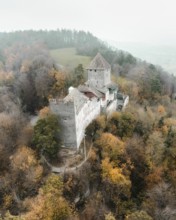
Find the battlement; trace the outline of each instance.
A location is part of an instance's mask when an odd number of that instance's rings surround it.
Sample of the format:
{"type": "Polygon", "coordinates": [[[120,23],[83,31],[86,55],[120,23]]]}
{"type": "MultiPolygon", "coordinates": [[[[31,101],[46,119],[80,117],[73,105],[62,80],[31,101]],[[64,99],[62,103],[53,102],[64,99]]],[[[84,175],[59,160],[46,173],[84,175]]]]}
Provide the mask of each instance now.
{"type": "Polygon", "coordinates": [[[75,109],[74,102],[65,102],[64,100],[58,99],[51,99],[49,100],[51,112],[52,111],[54,114],[62,116],[71,114],[75,114],[75,109]]]}

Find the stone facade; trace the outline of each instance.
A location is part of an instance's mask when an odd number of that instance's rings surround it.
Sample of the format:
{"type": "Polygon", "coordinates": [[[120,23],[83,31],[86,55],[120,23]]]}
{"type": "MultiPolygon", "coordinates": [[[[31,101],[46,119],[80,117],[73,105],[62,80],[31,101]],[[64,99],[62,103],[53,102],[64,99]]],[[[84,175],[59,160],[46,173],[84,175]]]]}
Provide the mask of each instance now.
{"type": "Polygon", "coordinates": [[[100,70],[92,69],[88,69],[88,84],[91,86],[101,88],[106,85],[110,83],[111,83],[110,76],[110,69],[106,70],[100,70]]]}
{"type": "Polygon", "coordinates": [[[84,85],[80,85],[77,89],[72,87],[69,90],[69,94],[65,98],[61,100],[55,99],[50,99],[50,108],[52,112],[59,116],[60,121],[62,129],[61,130],[61,136],[64,146],[68,147],[72,147],[78,149],[84,137],[86,127],[99,115],[103,112],[104,113],[110,114],[115,111],[116,111],[119,105],[123,107],[123,103],[127,104],[128,100],[126,98],[125,100],[121,98],[119,104],[118,101],[117,94],[118,90],[117,85],[111,82],[111,67],[103,57],[98,53],[92,61],[87,69],[88,73],[88,81],[84,85]]]}
{"type": "Polygon", "coordinates": [[[76,135],[76,128],[75,111],[75,107],[73,102],[70,102],[66,103],[62,100],[53,99],[51,100],[50,101],[50,108],[52,112],[59,116],[60,126],[61,124],[61,130],[60,135],[61,133],[61,138],[65,146],[71,147],[75,147],[77,142],[76,135]]]}

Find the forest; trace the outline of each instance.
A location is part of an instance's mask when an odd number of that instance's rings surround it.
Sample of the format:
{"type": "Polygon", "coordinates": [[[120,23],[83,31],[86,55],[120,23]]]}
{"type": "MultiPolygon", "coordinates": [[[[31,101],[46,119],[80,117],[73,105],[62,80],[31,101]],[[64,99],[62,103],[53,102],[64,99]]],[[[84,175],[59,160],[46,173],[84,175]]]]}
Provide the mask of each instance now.
{"type": "Polygon", "coordinates": [[[138,59],[127,53],[109,46],[91,34],[81,31],[62,30],[50,31],[34,31],[20,31],[9,33],[0,33],[0,178],[0,219],[11,220],[130,220],[176,220],[176,214],[176,99],[176,79],[174,75],[170,75],[160,67],[138,59]],[[61,69],[49,53],[50,49],[75,47],[78,54],[93,57],[99,51],[112,66],[112,80],[117,83],[121,92],[129,95],[130,101],[125,111],[115,112],[109,117],[102,114],[89,125],[86,131],[86,143],[90,145],[91,152],[88,161],[76,172],[66,172],[61,175],[52,173],[50,168],[43,159],[43,155],[51,164],[60,159],[59,152],[62,143],[58,138],[60,127],[58,118],[48,110],[48,99],[57,96],[61,98],[66,95],[70,86],[76,86],[85,81],[86,77],[86,72],[81,63],[72,69],[61,69]],[[31,123],[31,117],[37,114],[40,118],[34,127],[31,123]]]}

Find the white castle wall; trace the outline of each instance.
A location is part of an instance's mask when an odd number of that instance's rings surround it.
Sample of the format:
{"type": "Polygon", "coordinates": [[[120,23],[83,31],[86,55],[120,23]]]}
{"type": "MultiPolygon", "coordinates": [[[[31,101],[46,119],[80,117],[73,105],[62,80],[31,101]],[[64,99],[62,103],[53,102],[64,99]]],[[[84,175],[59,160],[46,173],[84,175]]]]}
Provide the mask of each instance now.
{"type": "Polygon", "coordinates": [[[117,100],[112,101],[107,107],[106,110],[107,115],[109,115],[116,111],[117,109],[117,100]]]}
{"type": "Polygon", "coordinates": [[[115,98],[115,94],[114,91],[111,95],[109,92],[108,100],[111,101],[109,100],[114,100],[115,98]]]}
{"type": "Polygon", "coordinates": [[[76,126],[77,144],[77,148],[78,148],[81,142],[84,137],[85,130],[88,125],[99,115],[101,110],[100,105],[100,101],[98,101],[95,97],[94,99],[87,101],[81,110],[76,117],[76,126]]]}

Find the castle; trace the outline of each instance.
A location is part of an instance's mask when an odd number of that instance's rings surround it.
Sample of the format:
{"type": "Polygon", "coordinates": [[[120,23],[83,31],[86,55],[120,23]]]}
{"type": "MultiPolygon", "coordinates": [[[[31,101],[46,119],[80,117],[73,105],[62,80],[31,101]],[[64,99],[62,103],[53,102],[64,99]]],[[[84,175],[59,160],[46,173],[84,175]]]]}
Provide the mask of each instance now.
{"type": "Polygon", "coordinates": [[[50,99],[50,108],[53,113],[59,116],[62,128],[61,131],[61,135],[64,146],[68,147],[72,147],[78,149],[84,137],[86,128],[96,117],[102,113],[110,114],[118,109],[124,108],[128,103],[129,97],[118,93],[118,88],[116,84],[111,81],[111,67],[109,63],[104,59],[99,52],[92,61],[87,69],[88,73],[88,78],[87,82],[83,85],[81,85],[77,88],[69,87],[69,93],[63,100],[57,99],[50,99]]]}

